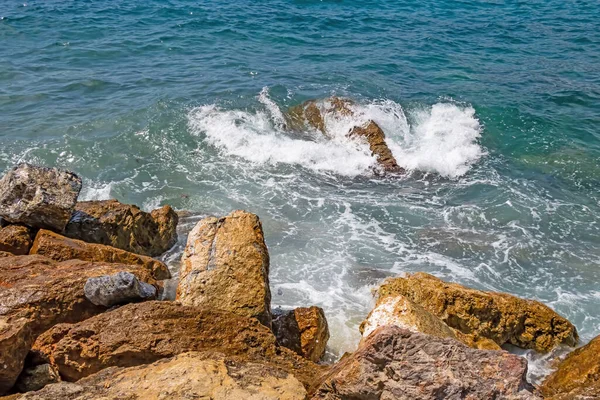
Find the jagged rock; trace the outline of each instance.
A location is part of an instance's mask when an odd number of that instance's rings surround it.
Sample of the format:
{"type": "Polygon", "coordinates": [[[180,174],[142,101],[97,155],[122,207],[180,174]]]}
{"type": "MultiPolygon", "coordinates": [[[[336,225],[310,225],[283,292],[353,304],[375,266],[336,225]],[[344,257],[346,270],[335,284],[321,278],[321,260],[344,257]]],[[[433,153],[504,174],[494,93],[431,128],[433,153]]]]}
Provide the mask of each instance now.
{"type": "Polygon", "coordinates": [[[87,242],[107,245],[138,254],[152,256],[157,256],[165,252],[173,246],[177,240],[176,228],[178,223],[178,214],[169,206],[165,206],[150,213],[146,213],[134,205],[123,204],[114,199],[104,201],[90,201],[77,203],[75,211],[66,228],[65,235],[69,237],[87,242]]]}
{"type": "Polygon", "coordinates": [[[360,330],[364,338],[368,337],[373,331],[379,327],[389,325],[394,325],[415,332],[419,332],[442,338],[445,337],[458,340],[471,347],[492,350],[501,350],[500,346],[491,340],[466,334],[451,328],[447,325],[439,318],[432,314],[422,307],[401,295],[397,294],[383,297],[378,299],[375,307],[360,326],[360,330]]]}
{"type": "Polygon", "coordinates": [[[177,300],[183,304],[229,311],[243,316],[256,318],[266,326],[271,327],[271,315],[270,306],[271,296],[268,277],[269,271],[269,256],[259,218],[255,215],[244,211],[238,210],[223,218],[208,217],[200,221],[189,234],[187,245],[183,253],[179,284],[177,290],[177,300]]]}
{"type": "Polygon", "coordinates": [[[11,257],[16,255],[13,254],[8,252],[0,251],[0,258],[5,257],[11,257]]]}
{"type": "Polygon", "coordinates": [[[49,384],[55,383],[60,381],[60,377],[58,371],[54,367],[49,364],[43,364],[33,367],[24,369],[19,376],[15,387],[21,392],[37,391],[49,384]]]}
{"type": "Polygon", "coordinates": [[[377,329],[363,342],[355,353],[345,357],[328,372],[312,399],[408,399],[412,400],[427,399],[497,399],[528,400],[541,399],[533,391],[533,387],[526,382],[527,363],[525,359],[504,351],[477,350],[468,347],[453,339],[431,336],[388,325],[377,329]]]}
{"type": "Polygon", "coordinates": [[[303,400],[306,396],[306,390],[293,375],[266,363],[249,361],[223,355],[194,352],[189,352],[174,357],[158,361],[148,365],[125,368],[110,368],[75,383],[62,383],[50,385],[38,392],[25,394],[14,398],[21,400],[56,400],[127,399],[200,399],[223,400],[241,399],[248,400],[303,400]]]}
{"type": "Polygon", "coordinates": [[[473,289],[454,283],[447,283],[426,273],[416,273],[403,278],[390,278],[378,289],[378,297],[383,298],[389,296],[403,295],[413,302],[421,306],[444,321],[450,327],[465,334],[490,339],[500,346],[507,343],[523,348],[532,349],[541,352],[547,352],[559,344],[574,346],[578,340],[576,328],[567,320],[545,305],[537,301],[523,299],[504,293],[487,292],[473,289]]]}
{"type": "Polygon", "coordinates": [[[354,127],[347,136],[352,137],[359,137],[365,139],[369,146],[372,154],[376,156],[378,162],[383,168],[385,172],[394,173],[405,173],[404,169],[397,164],[396,160],[388,146],[385,140],[385,135],[382,129],[374,121],[370,120],[363,126],[354,127]]]}
{"type": "Polygon", "coordinates": [[[0,180],[0,216],[5,220],[14,224],[23,224],[33,227],[51,229],[62,232],[70,218],[82,185],[82,181],[76,174],[54,168],[45,168],[23,163],[8,171],[6,175],[0,180]]]}
{"type": "Polygon", "coordinates": [[[105,307],[96,306],[84,297],[84,286],[87,279],[91,277],[111,274],[121,271],[131,272],[144,282],[152,284],[156,283],[149,271],[140,266],[100,263],[93,263],[76,260],[58,263],[40,255],[0,258],[0,323],[0,386],[0,395],[11,388],[22,369],[26,355],[37,336],[57,323],[80,321],[106,310],[105,307]]]}
{"type": "Polygon", "coordinates": [[[40,336],[34,344],[31,354],[32,363],[36,364],[49,362],[56,366],[64,380],[75,381],[111,366],[126,367],[151,363],[157,360],[189,351],[213,351],[232,356],[239,356],[246,360],[266,362],[293,374],[306,385],[313,383],[322,370],[316,365],[289,350],[278,346],[272,332],[255,319],[238,316],[229,312],[217,311],[206,308],[190,307],[167,301],[150,301],[142,303],[129,304],[78,323],[57,325],[40,336]]]}
{"type": "Polygon", "coordinates": [[[123,304],[143,300],[155,299],[157,294],[156,288],[152,285],[142,282],[134,275],[128,272],[119,272],[115,274],[89,278],[84,287],[84,291],[86,298],[96,305],[101,305],[107,307],[119,304],[123,304]]]}
{"type": "Polygon", "coordinates": [[[19,225],[9,225],[0,229],[0,251],[7,252],[17,255],[27,255],[33,243],[33,234],[30,228],[19,225]]]}
{"type": "Polygon", "coordinates": [[[297,308],[293,310],[274,312],[272,326],[275,335],[279,344],[292,350],[298,354],[314,362],[318,362],[323,356],[330,336],[327,321],[323,310],[319,307],[314,306],[310,307],[297,308]]]}
{"type": "Polygon", "coordinates": [[[165,264],[148,256],[142,256],[109,246],[98,244],[89,243],[79,240],[68,238],[47,230],[39,230],[29,254],[37,254],[42,255],[57,261],[64,261],[72,259],[77,259],[85,261],[99,262],[118,263],[132,265],[140,265],[151,271],[157,280],[170,279],[170,272],[165,264]]]}
{"type": "Polygon", "coordinates": [[[558,363],[556,371],[548,376],[541,386],[540,389],[545,398],[553,400],[575,400],[600,399],[600,335],[584,346],[579,348],[567,355],[565,359],[558,363]]]}

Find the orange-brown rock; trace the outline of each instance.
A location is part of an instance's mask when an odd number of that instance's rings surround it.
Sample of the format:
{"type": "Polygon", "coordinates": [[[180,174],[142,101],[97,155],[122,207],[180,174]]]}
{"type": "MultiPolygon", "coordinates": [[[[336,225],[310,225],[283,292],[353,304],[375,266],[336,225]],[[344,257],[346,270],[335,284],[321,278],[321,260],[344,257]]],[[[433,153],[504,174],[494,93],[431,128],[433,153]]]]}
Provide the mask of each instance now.
{"type": "Polygon", "coordinates": [[[0,258],[5,257],[11,257],[15,255],[13,254],[8,252],[0,251],[0,258]]]}
{"type": "Polygon", "coordinates": [[[554,400],[600,399],[600,335],[584,346],[579,348],[567,355],[565,359],[558,363],[556,371],[549,375],[540,387],[542,393],[546,398],[554,400]]]}
{"type": "Polygon", "coordinates": [[[254,400],[303,400],[306,396],[306,391],[302,384],[291,374],[267,363],[249,361],[238,358],[209,353],[189,352],[146,365],[126,368],[110,368],[74,383],[65,382],[49,385],[40,391],[14,396],[14,400],[42,400],[141,399],[148,400],[171,399],[254,400]]]}
{"type": "Polygon", "coordinates": [[[385,135],[382,129],[374,121],[370,120],[365,126],[358,126],[353,128],[348,135],[351,138],[356,137],[363,138],[369,145],[372,154],[377,157],[378,163],[383,167],[384,171],[392,173],[403,173],[404,169],[400,167],[388,146],[385,140],[385,135]]]}
{"type": "Polygon", "coordinates": [[[504,293],[487,292],[473,289],[454,283],[447,283],[426,273],[416,273],[403,278],[389,278],[378,290],[379,298],[401,294],[438,317],[449,326],[462,333],[492,340],[500,346],[507,343],[523,348],[532,349],[541,352],[547,352],[559,344],[574,346],[578,340],[576,328],[567,320],[545,305],[537,301],[523,299],[504,293]]]}
{"type": "Polygon", "coordinates": [[[147,256],[142,256],[109,246],[98,244],[89,243],[79,240],[68,238],[47,230],[40,230],[36,236],[35,240],[29,254],[39,254],[57,261],[64,261],[74,259],[78,259],[83,261],[117,263],[132,265],[140,265],[150,270],[157,280],[170,279],[170,274],[168,268],[164,263],[147,256]]]}
{"type": "Polygon", "coordinates": [[[169,206],[165,206],[150,213],[146,213],[134,205],[123,204],[114,199],[104,201],[90,201],[77,203],[72,217],[65,229],[66,236],[87,242],[107,245],[138,254],[152,256],[157,256],[163,253],[173,246],[177,240],[176,228],[178,223],[178,214],[169,206]]]}
{"type": "Polygon", "coordinates": [[[150,301],[142,303],[132,304],[98,315],[76,324],[65,324],[57,325],[40,336],[32,347],[33,363],[49,363],[57,367],[64,380],[75,381],[111,366],[126,367],[151,363],[157,360],[190,351],[213,351],[232,356],[239,356],[246,360],[265,362],[291,373],[307,386],[313,382],[321,372],[321,368],[291,351],[278,346],[272,332],[255,319],[238,316],[229,312],[215,311],[208,308],[190,307],[167,301],[150,301]]]}
{"type": "Polygon", "coordinates": [[[177,290],[177,300],[185,305],[200,306],[205,308],[229,311],[243,316],[256,318],[266,326],[271,327],[271,316],[270,305],[271,297],[268,278],[269,270],[269,256],[259,218],[253,214],[238,210],[223,218],[208,217],[200,221],[189,234],[186,248],[183,253],[179,284],[177,290]]]}
{"type": "Polygon", "coordinates": [[[327,321],[323,310],[319,307],[307,307],[297,308],[293,310],[279,312],[273,315],[273,331],[279,344],[292,350],[298,354],[314,362],[318,362],[323,356],[330,336],[327,321]]]}
{"type": "Polygon", "coordinates": [[[0,229],[0,252],[8,252],[17,255],[27,255],[33,243],[33,234],[30,228],[19,225],[9,225],[0,229]]]}
{"type": "Polygon", "coordinates": [[[60,263],[38,255],[0,258],[0,367],[0,395],[11,388],[22,369],[25,357],[37,336],[56,324],[66,322],[76,322],[90,317],[107,309],[105,307],[95,306],[84,297],[84,286],[88,278],[124,271],[132,272],[142,281],[152,284],[156,284],[149,271],[140,266],[102,263],[95,263],[73,260],[60,263]]]}

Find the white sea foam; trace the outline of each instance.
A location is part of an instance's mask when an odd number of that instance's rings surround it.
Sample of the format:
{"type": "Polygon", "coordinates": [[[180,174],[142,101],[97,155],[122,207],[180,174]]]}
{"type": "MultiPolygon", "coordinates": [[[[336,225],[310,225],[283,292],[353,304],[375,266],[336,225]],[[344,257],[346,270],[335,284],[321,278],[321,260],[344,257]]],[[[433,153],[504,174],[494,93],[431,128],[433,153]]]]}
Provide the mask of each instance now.
{"type": "Polygon", "coordinates": [[[80,201],[103,200],[107,200],[112,198],[111,193],[113,186],[114,182],[106,183],[98,183],[86,180],[84,180],[82,190],[79,197],[80,201]]]}

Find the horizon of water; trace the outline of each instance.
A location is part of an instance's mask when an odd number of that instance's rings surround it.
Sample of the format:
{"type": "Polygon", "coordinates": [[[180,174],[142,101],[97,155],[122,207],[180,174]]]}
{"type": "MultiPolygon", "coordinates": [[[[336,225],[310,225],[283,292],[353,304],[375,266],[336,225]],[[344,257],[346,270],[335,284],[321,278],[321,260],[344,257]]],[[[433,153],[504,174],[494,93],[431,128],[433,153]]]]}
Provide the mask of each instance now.
{"type": "MultiPolygon", "coordinates": [[[[591,1],[463,2],[437,0],[423,4],[399,4],[380,1],[350,2],[343,1],[195,2],[185,0],[113,1],[42,0],[0,3],[0,172],[22,161],[74,170],[84,178],[83,199],[114,199],[152,209],[165,203],[195,215],[182,221],[180,244],[164,257],[175,272],[187,231],[203,215],[225,215],[238,208],[260,215],[271,257],[271,285],[274,307],[322,306],[332,329],[328,356],[332,360],[357,346],[359,325],[373,306],[372,291],[385,277],[420,271],[480,289],[500,291],[544,302],[575,323],[584,343],[600,333],[599,301],[600,263],[600,26],[597,3],[591,1]],[[355,100],[353,117],[325,120],[331,140],[309,129],[300,135],[285,130],[281,121],[288,107],[335,94],[355,100]],[[371,118],[382,127],[395,158],[410,173],[401,177],[382,177],[372,172],[377,165],[366,144],[346,137],[348,129],[371,118]]],[[[530,361],[530,378],[536,380],[547,372],[548,357],[522,352],[530,361]]]]}

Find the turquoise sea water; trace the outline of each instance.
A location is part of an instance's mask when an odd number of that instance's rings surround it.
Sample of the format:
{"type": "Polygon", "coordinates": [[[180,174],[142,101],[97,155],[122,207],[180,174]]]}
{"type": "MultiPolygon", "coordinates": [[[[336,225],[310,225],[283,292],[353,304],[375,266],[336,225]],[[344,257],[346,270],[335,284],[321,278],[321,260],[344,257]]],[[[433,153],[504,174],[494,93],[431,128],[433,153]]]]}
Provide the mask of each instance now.
{"type": "MultiPolygon", "coordinates": [[[[412,2],[372,1],[309,1],[59,0],[19,1],[0,1],[0,171],[24,160],[78,171],[85,180],[85,199],[115,198],[150,209],[164,203],[199,215],[220,214],[240,207],[261,215],[272,258],[271,275],[274,304],[286,307],[310,304],[324,306],[332,328],[331,357],[354,348],[358,325],[372,306],[370,290],[387,275],[421,270],[479,288],[497,290],[545,301],[576,324],[585,342],[600,333],[600,23],[598,1],[446,1],[412,2]],[[375,119],[384,129],[399,164],[415,172],[402,179],[372,176],[373,161],[363,145],[343,139],[345,126],[331,124],[338,138],[330,143],[312,132],[298,138],[280,128],[281,112],[305,100],[334,94],[355,99],[360,116],[375,119]]],[[[178,247],[167,258],[175,270],[180,251],[178,247]]],[[[543,363],[532,363],[533,378],[543,372],[543,363]]],[[[184,223],[183,232],[191,227],[194,218],[184,223]]]]}

